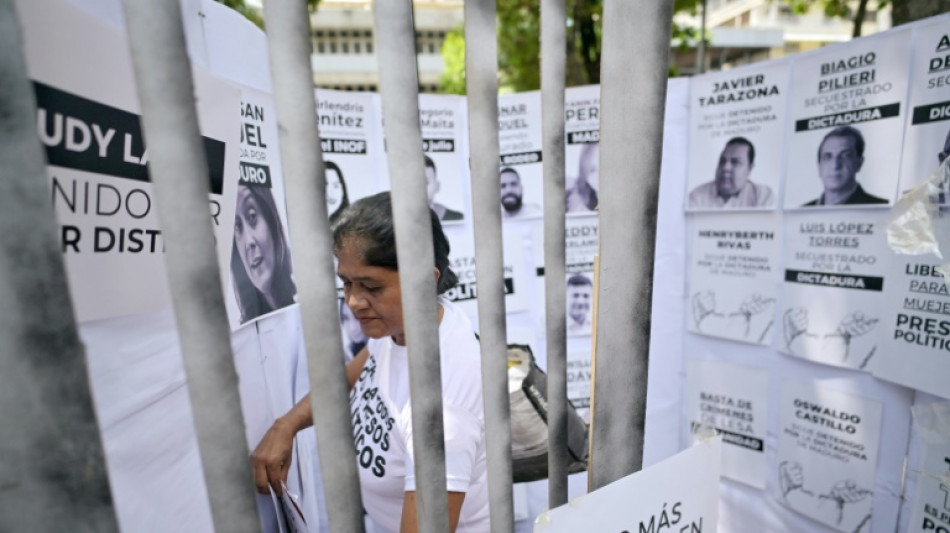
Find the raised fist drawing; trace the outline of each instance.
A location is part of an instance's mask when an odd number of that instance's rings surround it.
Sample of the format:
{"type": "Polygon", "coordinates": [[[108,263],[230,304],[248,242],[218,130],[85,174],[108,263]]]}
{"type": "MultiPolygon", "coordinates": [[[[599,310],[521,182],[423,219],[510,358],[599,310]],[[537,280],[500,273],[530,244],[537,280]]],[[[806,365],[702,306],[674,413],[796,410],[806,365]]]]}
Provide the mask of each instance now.
{"type": "Polygon", "coordinates": [[[748,316],[754,315],[764,311],[776,300],[773,298],[766,298],[759,294],[752,294],[743,301],[740,307],[739,312],[748,316]]]}
{"type": "Polygon", "coordinates": [[[836,334],[849,339],[855,336],[859,336],[867,333],[873,329],[879,319],[866,317],[862,311],[856,311],[844,317],[836,330],[836,334]]]}
{"type": "Polygon", "coordinates": [[[808,327],[808,315],[806,309],[799,307],[791,308],[785,311],[783,319],[783,328],[786,344],[790,345],[793,340],[800,335],[806,332],[808,327]]]}
{"type": "Polygon", "coordinates": [[[798,462],[782,461],[779,466],[779,482],[783,497],[788,495],[792,490],[803,490],[804,482],[803,468],[798,462]]]}
{"type": "Polygon", "coordinates": [[[695,293],[692,298],[692,312],[697,328],[704,318],[715,311],[716,305],[715,295],[711,290],[704,291],[695,293]]]}

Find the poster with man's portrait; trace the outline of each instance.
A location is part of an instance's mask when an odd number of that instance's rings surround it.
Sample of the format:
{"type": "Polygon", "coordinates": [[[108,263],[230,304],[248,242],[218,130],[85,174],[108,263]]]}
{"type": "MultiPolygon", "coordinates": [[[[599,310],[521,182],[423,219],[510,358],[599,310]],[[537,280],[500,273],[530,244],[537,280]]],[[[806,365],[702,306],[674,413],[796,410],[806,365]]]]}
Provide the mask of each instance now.
{"type": "Polygon", "coordinates": [[[566,211],[568,216],[577,215],[594,214],[598,211],[599,201],[599,136],[600,86],[585,86],[566,89],[565,96],[565,192],[566,211]]]}
{"type": "Polygon", "coordinates": [[[776,208],[781,179],[784,173],[784,154],[786,130],[786,103],[788,98],[789,61],[777,61],[762,66],[755,65],[691,78],[689,146],[686,211],[770,210],[776,208]]]}
{"type": "Polygon", "coordinates": [[[567,321],[567,335],[572,336],[587,336],[592,334],[592,320],[594,308],[593,304],[594,298],[593,272],[574,272],[566,275],[567,321]]]}
{"type": "Polygon", "coordinates": [[[468,202],[466,193],[470,182],[468,161],[467,138],[466,102],[463,97],[451,95],[419,94],[420,125],[422,134],[427,191],[430,207],[436,214],[443,225],[460,224],[468,217],[468,202]]]}
{"type": "Polygon", "coordinates": [[[541,218],[543,214],[543,188],[541,96],[537,90],[523,93],[498,95],[498,124],[500,164],[499,168],[500,206],[503,222],[541,218]]]}
{"type": "MultiPolygon", "coordinates": [[[[908,108],[903,149],[899,192],[904,193],[931,177],[934,172],[950,155],[950,27],[950,17],[945,16],[920,24],[915,30],[915,43],[911,66],[908,108]]],[[[939,191],[934,200],[945,206],[950,201],[950,194],[946,180],[937,184],[939,191]]]]}
{"type": "Polygon", "coordinates": [[[907,59],[910,53],[911,30],[903,29],[827,47],[802,56],[793,62],[793,86],[789,104],[788,146],[783,208],[790,209],[885,207],[894,202],[900,163],[899,153],[903,137],[908,72],[907,59]]]}

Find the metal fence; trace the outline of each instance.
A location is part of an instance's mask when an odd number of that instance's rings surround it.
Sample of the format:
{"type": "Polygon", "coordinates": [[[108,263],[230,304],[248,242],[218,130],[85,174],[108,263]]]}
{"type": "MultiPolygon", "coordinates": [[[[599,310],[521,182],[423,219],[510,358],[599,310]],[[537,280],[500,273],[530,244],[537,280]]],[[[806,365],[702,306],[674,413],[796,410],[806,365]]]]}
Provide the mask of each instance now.
{"type": "MultiPolygon", "coordinates": [[[[5,88],[0,122],[17,142],[2,144],[3,177],[0,181],[0,214],[9,230],[0,240],[0,383],[2,444],[0,482],[28,489],[15,499],[0,498],[0,529],[53,530],[65,522],[77,530],[102,531],[117,529],[80,345],[65,288],[64,269],[45,189],[42,152],[35,134],[35,110],[22,57],[12,0],[0,0],[0,37],[6,45],[0,57],[0,87],[5,88]]],[[[606,0],[604,5],[601,132],[603,190],[600,209],[601,247],[592,416],[590,477],[595,489],[641,468],[653,252],[672,1],[606,0]]],[[[253,531],[259,527],[213,241],[207,218],[206,172],[178,3],[123,0],[157,199],[167,246],[167,264],[214,523],[219,531],[253,531]]],[[[329,233],[311,73],[309,20],[303,0],[266,0],[265,7],[291,228],[295,238],[295,263],[308,265],[298,284],[311,379],[313,411],[332,531],[362,531],[362,516],[341,359],[314,349],[319,344],[340,345],[329,233]]],[[[433,262],[418,113],[418,82],[411,1],[376,1],[376,23],[384,113],[410,367],[418,515],[421,532],[448,530],[441,400],[436,295],[431,270],[433,262]]],[[[498,171],[495,1],[466,2],[467,73],[483,370],[492,532],[513,530],[505,320],[498,171]]],[[[567,502],[567,423],[564,268],[564,0],[542,1],[542,57],[545,181],[545,244],[550,433],[550,506],[567,502]]]]}

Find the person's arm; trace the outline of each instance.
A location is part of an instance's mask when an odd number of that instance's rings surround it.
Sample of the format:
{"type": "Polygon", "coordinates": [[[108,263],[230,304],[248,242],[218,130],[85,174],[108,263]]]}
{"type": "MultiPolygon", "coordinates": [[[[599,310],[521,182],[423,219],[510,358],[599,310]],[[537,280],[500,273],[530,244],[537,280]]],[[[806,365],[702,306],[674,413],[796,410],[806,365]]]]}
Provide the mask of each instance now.
{"type": "MultiPolygon", "coordinates": [[[[251,460],[254,483],[259,493],[268,494],[270,485],[277,494],[281,494],[280,482],[286,478],[291,465],[293,440],[297,432],[313,425],[313,415],[310,402],[310,394],[308,393],[284,415],[276,419],[252,453],[251,460]]],[[[357,356],[346,365],[346,376],[350,389],[354,385],[368,357],[368,348],[364,347],[357,356]]]]}
{"type": "MultiPolygon", "coordinates": [[[[416,495],[415,491],[405,491],[404,503],[402,511],[400,533],[417,533],[418,529],[418,523],[416,511],[416,495]]],[[[450,532],[454,533],[457,527],[459,521],[461,509],[466,493],[462,492],[451,492],[448,493],[448,507],[450,532]]]]}

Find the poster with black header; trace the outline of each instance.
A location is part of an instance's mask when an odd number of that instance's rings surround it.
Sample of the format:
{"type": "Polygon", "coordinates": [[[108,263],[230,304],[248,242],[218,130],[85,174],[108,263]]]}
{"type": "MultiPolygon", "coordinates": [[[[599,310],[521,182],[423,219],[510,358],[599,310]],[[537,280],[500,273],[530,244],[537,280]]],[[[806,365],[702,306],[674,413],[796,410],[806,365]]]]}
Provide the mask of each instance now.
{"type": "Polygon", "coordinates": [[[543,192],[541,96],[538,90],[514,94],[503,94],[498,96],[498,125],[500,164],[499,171],[500,193],[500,206],[503,222],[530,219],[540,219],[543,215],[543,192]]]}
{"type": "Polygon", "coordinates": [[[839,391],[816,383],[787,379],[783,381],[779,409],[779,429],[773,492],[776,499],[790,508],[838,531],[846,532],[865,531],[871,517],[881,425],[881,402],[839,391]]]}
{"type": "MultiPolygon", "coordinates": [[[[950,154],[950,16],[942,16],[917,25],[915,29],[913,55],[911,59],[911,67],[908,106],[900,179],[900,193],[905,192],[927,179],[950,154]]],[[[941,182],[939,203],[946,205],[948,200],[947,182],[941,182]]]]}
{"type": "Polygon", "coordinates": [[[542,513],[536,520],[534,526],[535,533],[572,533],[581,531],[658,533],[665,532],[701,533],[715,531],[719,516],[719,481],[722,444],[719,438],[713,438],[685,450],[665,460],[570,501],[566,504],[542,513]]]}
{"type": "Polygon", "coordinates": [[[784,195],[784,209],[810,209],[834,207],[884,207],[894,202],[897,190],[904,125],[911,39],[911,29],[901,29],[824,48],[796,59],[792,64],[792,78],[795,82],[790,96],[784,195]]]}
{"type": "MultiPolygon", "coordinates": [[[[477,322],[477,290],[474,243],[469,239],[457,239],[452,241],[452,248],[450,254],[450,266],[458,278],[458,285],[444,293],[445,297],[459,305],[467,315],[477,322]]],[[[508,314],[529,309],[527,291],[528,276],[524,267],[523,232],[514,232],[511,239],[506,238],[503,242],[505,303],[508,314]]]]}
{"type": "Polygon", "coordinates": [[[374,93],[364,93],[317,89],[316,94],[319,129],[326,170],[328,214],[332,220],[348,205],[361,198],[380,192],[389,188],[385,167],[386,159],[384,151],[379,96],[374,93]]]}
{"type": "Polygon", "coordinates": [[[568,217],[565,228],[566,289],[567,305],[567,336],[589,336],[592,332],[594,259],[598,249],[598,220],[596,216],[568,217]]]}
{"type": "Polygon", "coordinates": [[[462,97],[453,95],[420,94],[419,99],[420,124],[422,136],[428,197],[431,209],[436,213],[443,225],[462,223],[469,215],[466,192],[470,184],[467,144],[466,100],[462,97]]]}
{"type": "Polygon", "coordinates": [[[691,441],[707,437],[710,430],[721,436],[723,443],[722,476],[761,489],[765,489],[767,476],[766,445],[768,410],[768,369],[720,361],[689,359],[687,363],[687,383],[686,422],[691,441]]]}
{"type": "MultiPolygon", "coordinates": [[[[227,294],[226,302],[232,330],[292,305],[297,301],[296,279],[291,258],[292,249],[289,238],[285,194],[278,142],[278,130],[276,112],[272,96],[250,88],[243,88],[240,110],[240,180],[237,187],[234,227],[233,247],[230,259],[231,289],[227,294]]],[[[329,179],[327,185],[327,204],[339,192],[329,179]]]]}
{"type": "Polygon", "coordinates": [[[777,319],[779,327],[775,339],[777,349],[786,354],[833,366],[870,371],[870,366],[880,351],[886,311],[884,293],[891,254],[886,242],[886,223],[881,213],[872,211],[829,212],[819,213],[798,213],[785,215],[785,268],[782,289],[782,308],[777,319]]]}
{"type": "Polygon", "coordinates": [[[734,214],[708,213],[691,216],[692,250],[688,276],[689,297],[687,323],[687,330],[695,333],[761,345],[771,345],[775,330],[775,318],[780,276],[781,238],[781,225],[777,215],[769,213],[750,213],[739,216],[734,214]]]}
{"type": "MultiPolygon", "coordinates": [[[[886,311],[882,317],[881,356],[873,361],[872,371],[876,377],[942,397],[950,399],[950,305],[950,289],[941,266],[947,261],[932,255],[890,255],[888,283],[883,306],[886,311]]],[[[938,243],[941,250],[950,250],[950,237],[947,233],[947,210],[933,213],[940,218],[936,221],[938,243]]]]}
{"type": "MultiPolygon", "coordinates": [[[[52,202],[61,230],[61,243],[77,320],[82,322],[160,310],[171,306],[164,259],[165,247],[148,172],[149,155],[143,139],[135,84],[127,41],[121,31],[68,6],[44,0],[18,3],[17,9],[23,29],[24,52],[37,103],[37,129],[47,157],[52,202]],[[50,47],[48,35],[69,35],[74,46],[50,47]]],[[[231,251],[235,189],[238,178],[237,154],[239,90],[197,67],[193,69],[197,110],[209,171],[209,220],[215,232],[222,284],[228,279],[226,267],[231,251]]]]}
{"type": "Polygon", "coordinates": [[[786,104],[790,69],[788,61],[779,61],[690,78],[690,124],[686,211],[767,210],[776,208],[781,179],[784,173],[784,154],[786,130],[786,104]]]}
{"type": "Polygon", "coordinates": [[[567,88],[565,92],[565,191],[566,213],[570,216],[596,213],[599,203],[598,191],[599,183],[599,121],[600,85],[567,88]]]}

